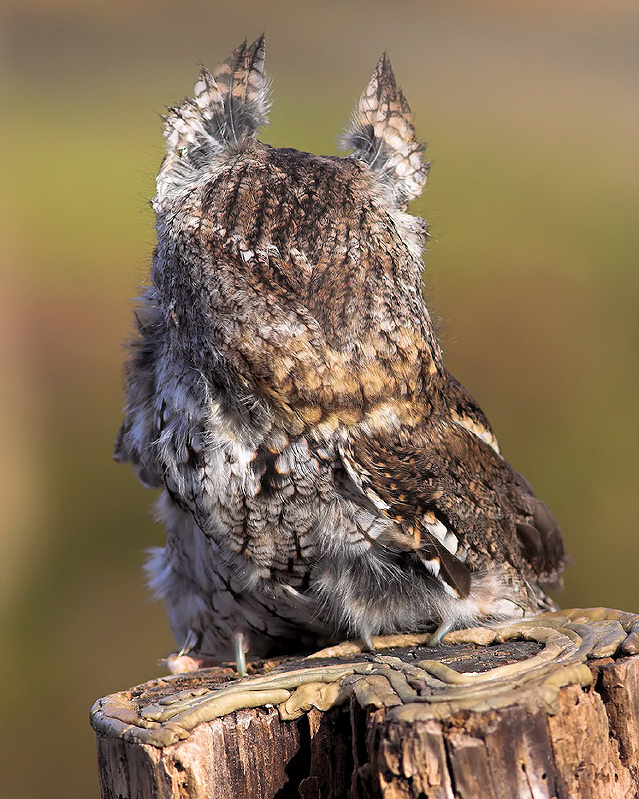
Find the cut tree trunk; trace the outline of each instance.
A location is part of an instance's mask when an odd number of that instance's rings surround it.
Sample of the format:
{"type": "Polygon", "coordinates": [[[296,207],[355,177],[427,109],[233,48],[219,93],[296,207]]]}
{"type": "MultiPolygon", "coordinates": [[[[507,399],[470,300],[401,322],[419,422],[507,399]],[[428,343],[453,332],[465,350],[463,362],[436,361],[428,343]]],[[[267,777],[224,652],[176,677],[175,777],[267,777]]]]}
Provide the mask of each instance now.
{"type": "Polygon", "coordinates": [[[555,636],[525,633],[526,641],[503,635],[486,643],[472,643],[462,630],[448,637],[452,644],[433,649],[419,645],[316,661],[284,660],[256,666],[256,676],[237,682],[229,669],[206,669],[156,680],[95,702],[91,719],[97,733],[101,799],[223,799],[300,797],[304,799],[508,799],[531,798],[630,799],[639,794],[639,655],[627,653],[636,650],[636,627],[632,646],[602,645],[601,629],[612,622],[577,619],[573,616],[555,636]],[[242,693],[238,709],[224,715],[205,704],[197,717],[175,715],[158,723],[158,713],[189,693],[197,705],[212,689],[240,684],[260,693],[251,701],[242,693]],[[295,704],[295,692],[278,687],[291,676],[341,664],[352,673],[341,677],[333,693],[310,696],[320,683],[311,681],[306,695],[295,704]],[[276,688],[267,696],[259,674],[275,680],[276,688]],[[585,642],[589,628],[598,628],[598,638],[585,642]],[[566,646],[557,635],[572,636],[568,658],[566,646]]]}

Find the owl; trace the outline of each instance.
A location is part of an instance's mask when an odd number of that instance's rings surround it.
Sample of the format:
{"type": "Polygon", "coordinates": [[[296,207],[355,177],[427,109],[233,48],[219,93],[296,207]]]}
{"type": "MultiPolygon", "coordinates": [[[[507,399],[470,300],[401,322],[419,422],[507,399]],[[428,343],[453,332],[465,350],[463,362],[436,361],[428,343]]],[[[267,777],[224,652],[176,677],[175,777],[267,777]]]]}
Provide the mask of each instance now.
{"type": "Polygon", "coordinates": [[[146,568],[151,589],[164,600],[177,645],[197,663],[258,658],[357,636],[370,647],[373,634],[433,630],[435,644],[451,629],[527,616],[553,607],[543,588],[558,584],[565,560],[561,535],[550,511],[500,453],[494,433],[476,402],[446,369],[421,288],[426,222],[407,213],[407,204],[423,190],[428,170],[409,107],[384,54],[359,100],[344,138],[347,157],[320,156],[261,143],[255,134],[268,118],[269,86],[264,69],[264,40],[241,44],[213,74],[202,68],[192,98],[169,110],[163,124],[167,151],[159,172],[153,205],[158,227],[150,281],[136,310],[137,331],[125,369],[126,413],[115,447],[115,459],[132,462],[143,485],[163,489],[157,509],[167,528],[166,546],[152,551],[146,568]]]}

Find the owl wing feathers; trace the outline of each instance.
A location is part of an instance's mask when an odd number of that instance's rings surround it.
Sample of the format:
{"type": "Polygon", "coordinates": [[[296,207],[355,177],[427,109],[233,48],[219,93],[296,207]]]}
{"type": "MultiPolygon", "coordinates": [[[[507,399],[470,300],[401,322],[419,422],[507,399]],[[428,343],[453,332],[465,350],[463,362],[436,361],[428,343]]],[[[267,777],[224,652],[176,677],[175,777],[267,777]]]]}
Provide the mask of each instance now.
{"type": "Polygon", "coordinates": [[[386,537],[380,542],[388,551],[398,556],[411,558],[439,580],[455,597],[464,597],[469,594],[471,577],[468,567],[452,555],[448,547],[453,543],[450,535],[438,536],[425,525],[427,515],[431,522],[431,528],[440,533],[441,524],[430,510],[422,513],[424,507],[431,506],[437,490],[432,487],[433,471],[424,471],[419,482],[423,487],[420,507],[413,496],[410,476],[412,465],[409,461],[413,454],[408,448],[393,453],[393,445],[377,436],[377,441],[363,451],[360,446],[361,442],[355,432],[340,443],[339,451],[342,462],[348,475],[364,497],[391,523],[386,537]]]}
{"type": "MultiPolygon", "coordinates": [[[[515,522],[517,538],[524,558],[531,566],[539,582],[550,587],[560,587],[561,581],[559,576],[565,565],[566,558],[561,534],[556,520],[546,504],[535,496],[531,487],[524,477],[501,458],[497,461],[505,465],[514,478],[513,483],[513,505],[518,512],[515,522]]],[[[445,384],[448,411],[451,419],[479,438],[499,455],[499,445],[489,422],[476,402],[459,382],[447,371],[445,384]]]]}
{"type": "Polygon", "coordinates": [[[488,560],[499,562],[508,561],[517,569],[527,571],[542,583],[554,584],[564,564],[561,538],[556,522],[545,505],[533,495],[526,482],[480,435],[438,413],[426,418],[417,426],[365,435],[357,427],[349,432],[348,444],[343,446],[349,473],[356,474],[368,499],[374,495],[387,518],[395,522],[401,531],[396,537],[398,544],[418,555],[428,569],[435,569],[443,585],[460,597],[468,596],[471,571],[488,560]]]}

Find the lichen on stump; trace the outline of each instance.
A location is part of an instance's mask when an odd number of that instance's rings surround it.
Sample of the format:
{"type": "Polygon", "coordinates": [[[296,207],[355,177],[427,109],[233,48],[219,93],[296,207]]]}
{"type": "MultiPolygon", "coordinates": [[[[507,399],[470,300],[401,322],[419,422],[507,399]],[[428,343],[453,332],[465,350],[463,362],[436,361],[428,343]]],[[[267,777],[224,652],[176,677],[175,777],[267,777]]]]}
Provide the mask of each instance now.
{"type": "Polygon", "coordinates": [[[365,653],[350,644],[315,658],[254,664],[253,675],[238,681],[231,669],[213,668],[159,679],[97,701],[92,710],[92,724],[97,731],[102,799],[121,797],[285,797],[418,797],[450,799],[474,797],[634,797],[639,773],[639,616],[598,608],[545,614],[517,624],[457,631],[446,636],[444,647],[428,648],[428,636],[398,636],[386,642],[394,648],[365,653]]]}

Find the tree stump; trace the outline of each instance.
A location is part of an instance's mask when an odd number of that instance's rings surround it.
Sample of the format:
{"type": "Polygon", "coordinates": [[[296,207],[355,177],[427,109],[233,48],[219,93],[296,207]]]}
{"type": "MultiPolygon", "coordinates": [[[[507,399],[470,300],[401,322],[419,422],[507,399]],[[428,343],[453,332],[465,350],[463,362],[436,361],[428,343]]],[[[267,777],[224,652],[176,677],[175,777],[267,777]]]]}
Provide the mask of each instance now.
{"type": "Polygon", "coordinates": [[[239,681],[230,668],[212,668],[161,678],[97,701],[92,710],[92,724],[97,734],[102,799],[224,799],[251,798],[352,799],[508,799],[531,798],[628,799],[639,795],[639,616],[601,608],[545,614],[516,624],[451,632],[439,648],[427,647],[429,636],[401,636],[384,640],[391,648],[364,654],[352,646],[338,647],[336,653],[300,660],[288,659],[254,664],[251,675],[239,681]]]}

